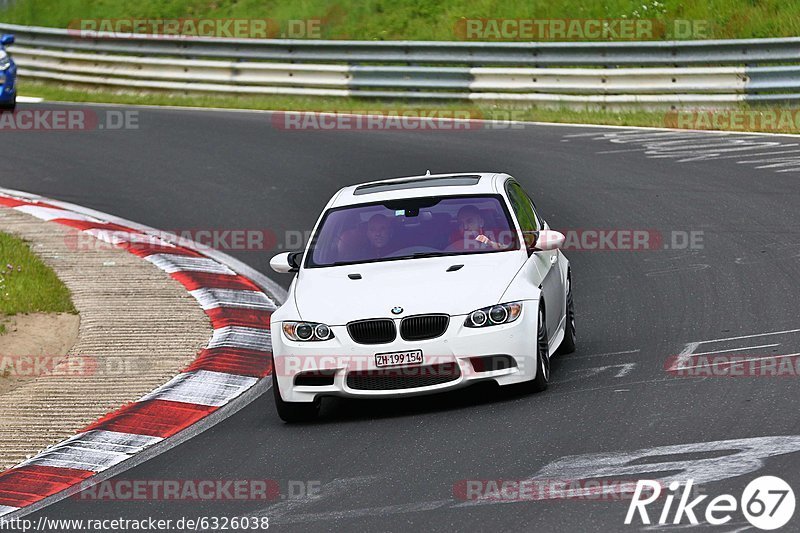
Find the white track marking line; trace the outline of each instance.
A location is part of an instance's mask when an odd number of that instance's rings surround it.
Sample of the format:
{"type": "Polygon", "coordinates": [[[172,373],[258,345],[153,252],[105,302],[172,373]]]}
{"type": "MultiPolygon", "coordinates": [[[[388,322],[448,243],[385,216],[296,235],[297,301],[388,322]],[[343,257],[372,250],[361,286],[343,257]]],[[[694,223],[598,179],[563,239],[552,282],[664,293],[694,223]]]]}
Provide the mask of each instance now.
{"type": "Polygon", "coordinates": [[[556,380],[551,383],[555,384],[562,384],[594,377],[608,370],[618,369],[613,378],[622,378],[629,374],[637,365],[637,363],[620,363],[622,364],[608,365],[597,367],[573,369],[566,372],[570,374],[580,374],[579,376],[571,378],[556,380]]]}
{"type": "Polygon", "coordinates": [[[629,373],[635,368],[637,364],[635,363],[627,363],[621,366],[623,367],[617,373],[614,377],[616,378],[620,378],[624,377],[629,373]]]}
{"type": "Polygon", "coordinates": [[[350,519],[355,518],[375,516],[382,516],[407,513],[430,511],[455,503],[450,500],[437,500],[439,501],[421,502],[416,502],[378,507],[355,509],[348,510],[298,514],[276,519],[270,521],[278,524],[312,522],[319,523],[332,520],[350,519]]]}
{"type": "MultiPolygon", "coordinates": [[[[744,132],[712,130],[693,130],[673,128],[657,127],[626,126],[612,125],[605,125],[578,123],[561,123],[536,121],[532,122],[520,121],[520,123],[538,125],[558,127],[577,127],[589,129],[601,129],[622,131],[623,133],[627,132],[645,134],[658,132],[678,134],[688,132],[692,132],[696,134],[718,135],[741,136],[739,135],[758,136],[778,136],[790,138],[799,136],[798,134],[782,133],[756,132],[744,132]]],[[[590,133],[585,133],[568,135],[574,137],[597,135],[601,133],[590,133]]]]}
{"type": "Polygon", "coordinates": [[[609,150],[599,151],[595,153],[603,155],[610,154],[627,153],[638,152],[642,152],[643,148],[633,148],[631,149],[609,150]]]}
{"type": "MultiPolygon", "coordinates": [[[[745,154],[748,157],[755,157],[768,156],[782,154],[800,154],[800,152],[796,148],[791,150],[781,150],[769,152],[745,154]]],[[[742,155],[737,153],[732,155],[714,157],[714,159],[734,159],[742,157],[742,155]]],[[[755,161],[747,160],[737,161],[738,164],[752,163],[755,161]]],[[[775,148],[781,148],[785,147],[798,146],[795,144],[789,144],[787,145],[781,145],[775,148]]],[[[771,161],[775,159],[763,160],[766,161],[771,161]]]]}
{"type": "Polygon", "coordinates": [[[738,336],[699,341],[697,344],[705,344],[709,343],[726,341],[743,339],[760,337],[765,336],[778,335],[783,334],[800,332],[800,328],[794,329],[771,332],[755,334],[738,336]]]}
{"type": "Polygon", "coordinates": [[[641,352],[640,349],[630,350],[612,352],[598,353],[571,357],[567,360],[576,360],[592,358],[597,357],[604,357],[616,355],[620,355],[637,353],[641,352]]]}
{"type": "MultiPolygon", "coordinates": [[[[743,155],[750,157],[754,154],[742,154],[740,153],[749,150],[759,150],[765,148],[758,144],[748,146],[743,146],[732,148],[726,148],[715,150],[711,153],[683,158],[684,159],[678,159],[676,162],[680,163],[700,161],[710,158],[716,160],[726,158],[734,158],[743,155]],[[735,155],[729,156],[719,155],[727,152],[737,152],[735,155]]],[[[781,148],[787,145],[779,145],[774,148],[781,148]]],[[[674,156],[678,157],[675,153],[674,156]]]]}
{"type": "MultiPolygon", "coordinates": [[[[749,157],[779,155],[783,155],[785,156],[780,158],[760,159],[747,159],[736,162],[739,164],[758,164],[767,163],[784,160],[788,161],[795,160],[800,156],[800,150],[782,150],[780,151],[770,152],[763,154],[747,154],[749,157]],[[793,156],[787,158],[786,154],[793,156]]],[[[734,158],[738,156],[730,156],[734,158]]]]}
{"type": "Polygon", "coordinates": [[[702,150],[709,151],[713,154],[724,151],[731,151],[749,149],[786,146],[780,143],[769,141],[755,142],[743,140],[730,141],[726,139],[716,139],[712,142],[703,144],[698,144],[691,139],[660,143],[656,146],[650,147],[647,152],[655,157],[678,157],[685,152],[690,153],[695,153],[702,150]]]}
{"type": "MultiPolygon", "coordinates": [[[[684,473],[691,472],[690,477],[699,478],[700,485],[739,476],[759,470],[767,458],[797,452],[800,448],[800,436],[781,436],[692,443],[641,449],[627,453],[613,452],[564,456],[544,466],[523,481],[554,479],[570,480],[625,476],[633,476],[651,471],[678,471],[672,476],[662,477],[658,480],[664,484],[684,473]],[[632,463],[636,460],[657,457],[665,457],[706,451],[736,452],[729,457],[741,456],[738,466],[730,468],[719,468],[720,463],[726,461],[727,457],[710,460],[702,460],[697,464],[690,460],[667,460],[636,465],[632,463]]],[[[591,494],[585,489],[570,489],[563,494],[550,494],[541,500],[497,499],[485,497],[460,501],[453,498],[355,509],[286,515],[290,511],[307,503],[312,503],[322,498],[308,498],[280,503],[261,510],[256,515],[267,512],[272,519],[271,509],[281,509],[274,522],[279,523],[312,522],[317,523],[328,521],[434,510],[443,507],[456,511],[487,505],[500,505],[538,501],[578,498],[591,494]]],[[[609,487],[602,490],[600,494],[619,494],[633,492],[633,488],[609,487]]],[[[352,485],[344,480],[337,480],[327,485],[339,484],[352,485]]],[[[671,529],[670,524],[663,529],[671,529]]]]}
{"type": "Polygon", "coordinates": [[[350,492],[358,488],[364,488],[380,478],[376,475],[370,475],[351,478],[339,479],[334,480],[322,486],[319,491],[299,498],[294,498],[270,505],[248,515],[254,517],[269,516],[270,522],[277,521],[281,521],[281,517],[290,513],[296,508],[334,497],[340,493],[345,491],[350,492]]]}
{"type": "Polygon", "coordinates": [[[712,161],[718,159],[729,159],[740,165],[743,159],[751,160],[759,157],[765,164],[753,168],[785,173],[790,172],[800,172],[800,156],[772,157],[772,154],[786,154],[788,150],[799,146],[796,142],[788,142],[791,138],[782,139],[774,138],[768,140],[752,132],[734,137],[728,133],[714,132],[697,132],[687,131],[663,134],[641,133],[635,130],[628,130],[619,132],[603,132],[597,135],[583,134],[589,140],[621,145],[631,145],[620,150],[609,149],[596,152],[598,154],[611,154],[629,152],[642,152],[647,158],[662,159],[670,159],[679,163],[699,161],[712,161]]]}
{"type": "Polygon", "coordinates": [[[789,158],[778,158],[775,163],[760,165],[754,168],[761,169],[767,169],[772,168],[787,167],[800,166],[800,157],[793,157],[789,158]]]}
{"type": "Polygon", "coordinates": [[[645,276],[650,277],[665,275],[676,273],[695,272],[699,272],[711,268],[711,265],[707,264],[692,264],[688,265],[682,266],[677,265],[673,267],[660,270],[657,270],[645,273],[645,276]]]}
{"type": "Polygon", "coordinates": [[[669,371],[680,369],[689,359],[692,355],[694,351],[701,343],[699,342],[692,342],[687,344],[677,357],[675,363],[670,367],[669,371]]]}
{"type": "Polygon", "coordinates": [[[748,350],[754,349],[780,346],[780,343],[776,343],[774,344],[770,344],[744,347],[719,350],[704,352],[693,353],[692,356],[710,355],[711,354],[723,353],[748,350]]]}

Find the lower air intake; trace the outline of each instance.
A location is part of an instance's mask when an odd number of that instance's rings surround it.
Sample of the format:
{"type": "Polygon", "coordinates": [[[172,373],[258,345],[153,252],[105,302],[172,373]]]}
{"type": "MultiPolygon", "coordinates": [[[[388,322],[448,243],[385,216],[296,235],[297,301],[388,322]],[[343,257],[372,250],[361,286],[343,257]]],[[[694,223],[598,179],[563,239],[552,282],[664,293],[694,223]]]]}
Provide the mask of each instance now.
{"type": "Polygon", "coordinates": [[[356,390],[388,390],[409,389],[433,386],[454,381],[461,376],[458,364],[453,362],[433,365],[392,368],[350,372],[347,376],[347,384],[349,388],[356,390]]]}

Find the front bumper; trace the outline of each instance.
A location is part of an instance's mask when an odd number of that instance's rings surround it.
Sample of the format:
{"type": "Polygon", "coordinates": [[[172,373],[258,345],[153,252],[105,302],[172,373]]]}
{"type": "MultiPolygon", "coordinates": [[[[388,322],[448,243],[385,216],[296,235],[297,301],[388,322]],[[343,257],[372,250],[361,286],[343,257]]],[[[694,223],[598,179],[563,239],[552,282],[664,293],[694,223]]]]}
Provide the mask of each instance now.
{"type": "Polygon", "coordinates": [[[13,103],[16,98],[16,66],[12,64],[10,68],[0,72],[0,104],[5,105],[13,103]]]}
{"type": "MultiPolygon", "coordinates": [[[[519,318],[512,323],[482,328],[464,328],[465,315],[452,316],[445,334],[435,339],[419,341],[405,341],[398,336],[394,342],[374,345],[357,344],[350,337],[345,326],[332,326],[335,337],[329,341],[304,343],[290,341],[283,335],[281,322],[272,323],[274,370],[281,396],[286,402],[311,402],[321,396],[360,397],[394,397],[427,394],[458,388],[480,381],[493,380],[502,386],[534,379],[537,370],[535,350],[537,326],[537,301],[527,301],[519,318]],[[424,359],[422,365],[378,368],[375,362],[375,354],[409,351],[421,349],[424,359]],[[397,379],[402,380],[413,374],[423,375],[427,370],[418,367],[433,367],[437,365],[449,368],[444,382],[418,386],[426,380],[414,379],[397,383],[385,380],[397,379]],[[502,354],[512,358],[516,365],[496,370],[474,365],[471,359],[502,354]],[[366,373],[380,378],[376,383],[385,383],[386,387],[370,389],[356,388],[347,383],[350,373],[362,375],[366,373]],[[309,385],[295,383],[297,376],[320,371],[332,379],[332,383],[309,385]],[[405,387],[409,382],[415,386],[405,387]]],[[[395,319],[398,328],[400,319],[395,319]]]]}

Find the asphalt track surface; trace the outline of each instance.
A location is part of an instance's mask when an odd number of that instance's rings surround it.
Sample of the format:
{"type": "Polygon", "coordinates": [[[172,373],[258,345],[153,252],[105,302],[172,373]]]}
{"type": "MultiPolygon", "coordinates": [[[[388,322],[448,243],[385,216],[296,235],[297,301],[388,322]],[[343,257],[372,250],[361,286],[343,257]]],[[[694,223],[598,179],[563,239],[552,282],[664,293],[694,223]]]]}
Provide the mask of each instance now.
{"type": "MultiPolygon", "coordinates": [[[[268,502],[92,501],[64,500],[32,516],[83,519],[267,515],[276,531],[413,531],[622,531],[628,502],[561,499],[467,506],[454,496],[454,484],[466,479],[528,479],[562,457],[598,453],[627,453],[646,448],[768,436],[800,436],[798,378],[690,378],[670,376],[664,366],[689,343],[743,336],[747,338],[701,344],[697,351],[729,350],[759,356],[800,352],[800,333],[752,336],[797,329],[800,266],[800,186],[796,175],[741,164],[733,158],[676,162],[595,138],[607,129],[529,125],[524,128],[470,131],[284,131],[272,127],[267,114],[140,109],[138,130],[115,131],[3,133],[4,157],[0,185],[65,200],[163,229],[269,229],[279,234],[310,229],[327,200],[341,186],[377,178],[452,171],[503,171],[515,176],[532,195],[551,227],[578,229],[636,229],[703,232],[703,248],[691,250],[571,251],[578,329],[578,351],[554,360],[552,387],[539,395],[507,395],[486,387],[402,401],[329,401],[319,423],[286,426],[277,419],[271,394],[264,395],[232,417],[187,442],[119,476],[127,480],[275,479],[284,487],[291,481],[318,481],[322,489],[314,498],[268,502]]],[[[735,454],[726,459],[732,473],[702,487],[706,494],[738,493],[757,475],[778,475],[800,489],[799,452],[771,456],[748,467],[735,454]]],[[[235,251],[228,253],[265,272],[272,252],[235,251]]],[[[741,513],[725,526],[700,528],[721,531],[747,530],[741,513]]],[[[607,476],[635,480],[648,474],[611,474],[607,476]]],[[[690,461],[709,456],[694,452],[676,458],[690,461]]],[[[287,287],[289,276],[273,276],[287,287]]],[[[798,529],[797,516],[787,529],[798,529]]]]}

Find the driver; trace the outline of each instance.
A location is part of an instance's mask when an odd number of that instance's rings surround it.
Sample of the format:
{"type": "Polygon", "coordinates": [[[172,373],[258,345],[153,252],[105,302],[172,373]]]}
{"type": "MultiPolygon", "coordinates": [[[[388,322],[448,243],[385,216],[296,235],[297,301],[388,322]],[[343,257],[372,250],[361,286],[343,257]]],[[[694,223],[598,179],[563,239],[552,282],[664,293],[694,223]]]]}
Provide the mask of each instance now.
{"type": "Polygon", "coordinates": [[[377,258],[384,257],[389,254],[392,250],[390,243],[392,235],[392,227],[389,219],[384,215],[380,214],[376,214],[368,220],[366,232],[368,241],[373,255],[377,258]]]}
{"type": "Polygon", "coordinates": [[[484,227],[485,221],[479,209],[472,205],[465,205],[457,212],[457,220],[462,230],[457,240],[450,245],[460,249],[478,249],[484,245],[496,250],[504,249],[504,246],[492,240],[484,234],[484,227]]]}

